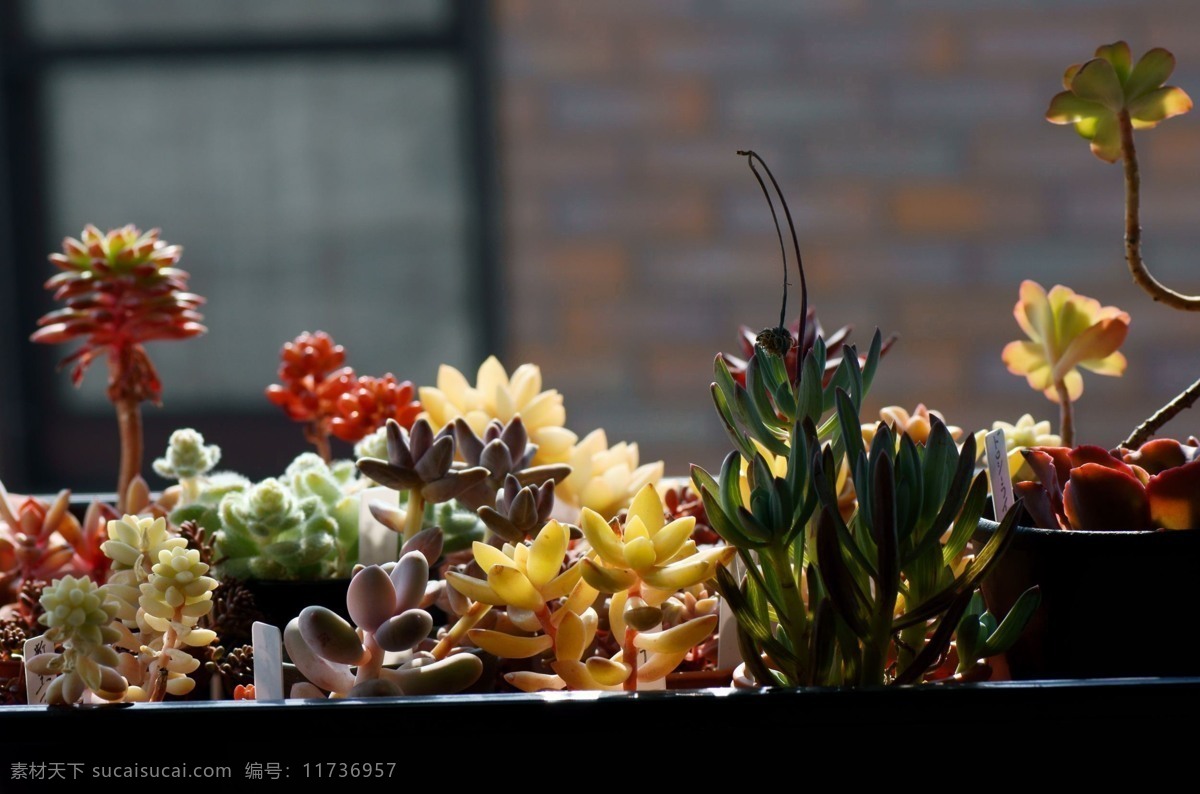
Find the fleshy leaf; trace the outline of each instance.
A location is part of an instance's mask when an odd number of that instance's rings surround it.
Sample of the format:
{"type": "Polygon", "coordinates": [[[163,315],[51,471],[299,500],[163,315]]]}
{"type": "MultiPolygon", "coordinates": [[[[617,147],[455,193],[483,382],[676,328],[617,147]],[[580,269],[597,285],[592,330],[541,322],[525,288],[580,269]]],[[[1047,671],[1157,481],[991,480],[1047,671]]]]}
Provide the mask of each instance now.
{"type": "Polygon", "coordinates": [[[1142,530],[1152,528],[1150,506],[1146,490],[1134,476],[1095,463],[1088,463],[1072,470],[1071,477],[1064,490],[1064,507],[1072,528],[1078,530],[1142,530]]]}
{"type": "Polygon", "coordinates": [[[1113,111],[1119,111],[1124,105],[1124,92],[1113,64],[1102,58],[1096,58],[1084,64],[1074,76],[1070,89],[1081,98],[1101,104],[1113,111]]]}
{"type": "Polygon", "coordinates": [[[1163,85],[1175,69],[1175,58],[1167,49],[1155,48],[1148,51],[1140,58],[1125,82],[1124,91],[1126,102],[1131,104],[1145,94],[1163,85]]]}
{"type": "Polygon", "coordinates": [[[1145,489],[1149,500],[1150,519],[1153,526],[1168,529],[1181,529],[1200,528],[1200,461],[1193,461],[1184,465],[1169,469],[1152,478],[1145,489]]]}

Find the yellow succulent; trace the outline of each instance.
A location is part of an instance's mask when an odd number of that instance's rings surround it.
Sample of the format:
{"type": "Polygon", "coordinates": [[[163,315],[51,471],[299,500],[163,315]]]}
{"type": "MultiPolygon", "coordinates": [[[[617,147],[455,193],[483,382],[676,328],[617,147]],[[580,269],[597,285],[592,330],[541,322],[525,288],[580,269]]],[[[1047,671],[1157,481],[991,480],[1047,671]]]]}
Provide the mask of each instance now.
{"type": "MultiPolygon", "coordinates": [[[[503,621],[497,621],[497,628],[469,628],[466,633],[470,640],[485,651],[502,658],[527,658],[553,652],[552,669],[564,663],[568,678],[594,639],[598,626],[598,616],[592,605],[600,593],[581,579],[579,563],[562,570],[570,539],[569,527],[551,520],[539,532],[530,544],[506,544],[502,549],[477,541],[473,546],[474,561],[486,572],[486,581],[451,571],[446,574],[450,586],[478,604],[507,607],[503,621]]],[[[521,675],[512,681],[516,686],[538,689],[561,689],[569,683],[558,676],[541,675],[531,682],[521,675]]]]}
{"type": "Polygon", "coordinates": [[[556,487],[556,496],[573,507],[591,509],[606,519],[611,519],[630,504],[637,493],[647,486],[656,484],[663,477],[664,465],[661,460],[639,466],[639,452],[637,443],[621,442],[610,447],[604,430],[598,429],[587,435],[572,448],[566,461],[571,467],[572,473],[556,487]]]}
{"type": "Polygon", "coordinates": [[[577,439],[576,435],[564,427],[566,415],[562,397],[557,390],[542,390],[542,376],[539,368],[532,364],[522,364],[510,376],[495,356],[490,356],[478,369],[475,386],[471,385],[460,371],[448,365],[439,367],[436,387],[421,387],[418,392],[428,420],[436,432],[461,416],[478,436],[482,436],[489,422],[495,418],[505,424],[519,414],[532,442],[539,446],[533,462],[538,465],[565,462],[577,439]]]}
{"type": "MultiPolygon", "coordinates": [[[[941,412],[929,409],[923,404],[919,404],[911,413],[900,406],[887,406],[880,410],[880,419],[899,434],[908,435],[916,444],[925,444],[928,440],[932,427],[931,418],[935,416],[945,424],[944,417],[941,412]]],[[[877,424],[862,424],[863,442],[869,446],[872,442],[877,429],[877,424]]],[[[956,442],[963,436],[961,427],[945,425],[956,442]]]]}
{"type": "Polygon", "coordinates": [[[1035,421],[1030,414],[1024,414],[1013,424],[995,420],[990,431],[980,430],[975,435],[977,447],[977,459],[982,457],[985,453],[984,441],[987,434],[996,430],[1004,430],[1010,476],[1015,480],[1025,463],[1022,451],[1027,448],[1041,446],[1062,446],[1062,438],[1058,435],[1051,433],[1051,423],[1047,421],[1035,421]]]}

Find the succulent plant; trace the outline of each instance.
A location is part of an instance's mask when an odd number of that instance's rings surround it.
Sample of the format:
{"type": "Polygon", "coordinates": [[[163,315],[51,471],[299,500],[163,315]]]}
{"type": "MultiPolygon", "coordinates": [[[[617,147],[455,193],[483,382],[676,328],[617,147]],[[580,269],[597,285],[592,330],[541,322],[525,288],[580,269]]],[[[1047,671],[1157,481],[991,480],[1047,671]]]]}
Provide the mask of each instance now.
{"type": "Polygon", "coordinates": [[[495,420],[490,421],[481,435],[477,435],[468,423],[460,417],[454,420],[454,432],[458,454],[469,467],[483,467],[489,472],[484,481],[458,495],[457,500],[473,509],[493,505],[508,476],[514,476],[521,486],[540,486],[545,483],[559,483],[571,473],[571,468],[564,464],[531,465],[538,447],[530,443],[521,418],[515,416],[506,423],[495,420]]]}
{"type": "MultiPolygon", "coordinates": [[[[1028,479],[1029,472],[1022,451],[1029,448],[1043,446],[1062,446],[1061,436],[1051,433],[1051,425],[1049,421],[1035,421],[1031,414],[1024,414],[1014,423],[994,421],[990,432],[1003,429],[1006,446],[1008,465],[1010,477],[1015,481],[1028,479]]],[[[975,435],[975,439],[978,459],[985,455],[984,442],[989,430],[980,430],[975,435]]]]}
{"type": "Polygon", "coordinates": [[[62,361],[62,365],[72,364],[71,381],[78,386],[92,361],[103,354],[109,361],[108,396],[116,407],[121,439],[121,459],[117,486],[118,510],[125,511],[124,496],[131,480],[141,472],[142,454],[141,401],[161,402],[161,382],[143,344],[154,340],[190,338],[207,332],[198,309],[205,299],[187,291],[188,274],[177,267],[182,248],[160,241],[158,229],[145,233],[130,225],[104,233],[89,224],[78,239],[64,238],[62,253],[50,254],[50,262],[63,271],[46,282],[46,287],[66,306],[43,316],[30,340],[39,343],[61,343],[82,338],[84,344],[62,361]]]}
{"type": "Polygon", "coordinates": [[[290,659],[310,684],[293,689],[292,696],[315,696],[327,692],[334,696],[357,697],[455,693],[472,685],[482,673],[482,662],[473,654],[461,653],[438,659],[417,647],[428,637],[434,624],[431,615],[419,606],[424,597],[428,580],[428,560],[421,551],[407,551],[397,563],[362,568],[353,576],[347,594],[347,607],[358,629],[327,608],[310,605],[288,623],[284,631],[284,642],[290,659]],[[396,667],[384,666],[384,652],[399,654],[401,661],[396,667]]]}
{"type": "Polygon", "coordinates": [[[542,390],[541,370],[533,364],[523,364],[513,371],[511,378],[495,356],[490,356],[479,367],[474,387],[456,368],[444,364],[439,368],[436,387],[423,387],[419,389],[420,400],[431,426],[441,430],[461,416],[478,436],[484,434],[488,424],[493,418],[507,424],[515,415],[520,415],[530,438],[539,447],[533,463],[537,465],[565,462],[577,436],[564,427],[566,415],[562,396],[555,390],[542,390]]]}
{"type": "MultiPolygon", "coordinates": [[[[785,328],[794,341],[783,356],[790,380],[794,383],[799,379],[799,364],[812,348],[817,338],[822,338],[826,351],[826,367],[824,373],[826,379],[832,378],[840,366],[844,349],[848,348],[853,326],[844,326],[830,334],[825,334],[814,308],[810,306],[807,311],[807,318],[802,328],[800,317],[794,320],[785,328]]],[[[747,362],[753,356],[757,334],[751,327],[743,325],[739,329],[740,358],[724,352],[721,355],[735,382],[744,387],[747,362]]],[[[898,337],[892,334],[882,343],[881,356],[887,353],[898,337]]],[[[860,356],[860,366],[866,362],[860,356]]]]}
{"type": "Polygon", "coordinates": [[[622,510],[628,507],[635,496],[644,486],[656,484],[662,477],[664,463],[660,461],[639,465],[639,449],[636,443],[620,442],[610,447],[604,429],[597,429],[580,440],[571,450],[568,460],[572,472],[556,488],[556,495],[571,508],[589,508],[608,518],[614,517],[622,510]]]}
{"type": "MultiPolygon", "coordinates": [[[[1091,142],[1092,153],[1106,162],[1122,161],[1125,193],[1124,254],[1133,281],[1155,301],[1181,310],[1200,311],[1200,295],[1187,295],[1165,286],[1150,272],[1141,254],[1142,228],[1140,217],[1140,173],[1134,139],[1134,129],[1152,128],[1165,119],[1188,112],[1193,102],[1181,88],[1163,85],[1175,69],[1175,57],[1168,51],[1159,47],[1149,50],[1134,65],[1131,50],[1125,41],[1098,47],[1093,60],[1067,68],[1063,81],[1066,90],[1054,96],[1046,113],[1046,120],[1058,124],[1073,124],[1080,135],[1091,142]]],[[[1200,398],[1200,378],[1143,422],[1126,437],[1121,446],[1134,449],[1147,441],[1165,424],[1200,398]]],[[[1069,446],[1074,444],[1073,434],[1063,430],[1061,442],[1069,446]]]]}
{"type": "MultiPolygon", "coordinates": [[[[718,588],[737,618],[739,643],[746,666],[760,683],[790,685],[871,685],[920,681],[946,651],[979,583],[1009,540],[1016,512],[1012,512],[974,560],[963,559],[964,547],[977,528],[986,495],[986,480],[982,473],[972,481],[975,454],[973,437],[958,450],[949,430],[934,413],[919,417],[926,435],[922,444],[880,422],[865,445],[859,413],[880,357],[882,340],[878,331],[863,362],[850,347],[831,378],[826,377],[826,346],[818,336],[800,363],[798,380],[789,375],[780,347],[771,335],[760,339],[746,367],[744,387],[734,380],[723,357],[717,357],[712,392],[719,415],[735,448],[725,459],[719,477],[693,466],[692,475],[712,527],[740,556],[746,573],[738,579],[724,566],[717,571],[718,588]],[[842,478],[851,479],[858,502],[849,519],[843,518],[842,478]]],[[[791,228],[804,303],[807,298],[798,244],[791,228]]],[[[750,163],[774,213],[773,203],[750,152],[750,163]]],[[[786,202],[772,177],[774,187],[791,224],[786,202]]]]}
{"type": "MultiPolygon", "coordinates": [[[[445,502],[425,504],[421,524],[425,529],[438,528],[443,539],[442,549],[449,555],[469,548],[474,541],[482,540],[486,534],[487,526],[476,512],[453,499],[445,502]]],[[[386,527],[397,533],[399,539],[402,544],[408,522],[408,501],[412,492],[402,491],[398,495],[397,506],[376,499],[369,504],[369,509],[373,517],[386,527]]]]}
{"type": "Polygon", "coordinates": [[[428,422],[423,418],[416,421],[410,431],[406,431],[394,420],[387,420],[387,459],[363,458],[357,462],[358,470],[370,480],[395,490],[408,492],[405,529],[403,535],[405,542],[422,530],[426,503],[436,504],[456,498],[487,478],[488,470],[481,467],[454,468],[455,442],[452,425],[447,426],[435,436],[428,422]]]}
{"type": "Polygon", "coordinates": [[[321,498],[315,495],[301,497],[286,484],[275,478],[268,478],[243,492],[236,491],[224,495],[217,511],[221,527],[216,532],[215,548],[221,557],[220,574],[242,579],[321,579],[347,575],[354,561],[353,550],[342,543],[340,525],[328,512],[321,498]]]}
{"type": "Polygon", "coordinates": [[[661,499],[653,486],[647,484],[637,493],[623,521],[606,522],[600,514],[585,507],[581,515],[581,530],[595,554],[579,562],[583,580],[600,592],[612,594],[608,613],[610,630],[622,647],[621,662],[631,669],[624,688],[633,690],[637,682],[654,680],[674,670],[693,647],[710,635],[716,627],[716,615],[706,615],[660,632],[649,631],[662,621],[661,605],[679,591],[712,579],[720,567],[730,562],[737,553],[731,546],[718,546],[699,551],[691,537],[695,522],[690,516],[667,523],[661,499]],[[652,653],[644,668],[639,670],[638,649],[652,653]]]}
{"type": "Polygon", "coordinates": [[[208,646],[209,657],[204,666],[210,673],[218,676],[227,691],[239,686],[252,686],[254,678],[253,657],[253,645],[242,645],[230,649],[220,646],[208,646]]]}
{"type": "Polygon", "coordinates": [[[79,702],[88,691],[105,700],[119,700],[126,694],[127,682],[117,669],[119,661],[118,654],[110,645],[118,639],[118,631],[110,626],[118,608],[95,583],[86,577],[67,576],[53,582],[40,599],[45,611],[39,621],[48,628],[44,635],[48,641],[63,646],[63,651],[39,654],[25,661],[28,669],[39,675],[57,675],[47,691],[46,699],[49,704],[71,704],[79,702]]]}
{"type": "Polygon", "coordinates": [[[1125,371],[1126,359],[1118,350],[1127,335],[1130,322],[1129,315],[1113,306],[1102,306],[1094,299],[1079,295],[1067,287],[1058,284],[1048,292],[1036,282],[1025,280],[1021,286],[1019,299],[1014,309],[1015,320],[1030,339],[1008,343],[1001,357],[1012,373],[1026,376],[1030,386],[1060,405],[1060,435],[1064,444],[1071,445],[1074,437],[1073,404],[1082,394],[1083,382],[1079,367],[1101,375],[1118,376],[1125,371]]]}
{"type": "Polygon", "coordinates": [[[280,354],[281,361],[278,376],[282,383],[269,386],[266,390],[268,400],[283,409],[291,420],[305,423],[305,438],[317,448],[323,460],[332,460],[328,437],[330,432],[329,423],[338,398],[345,393],[353,379],[353,371],[343,366],[345,359],[345,350],[323,331],[312,333],[305,331],[291,341],[284,344],[280,354]]]}
{"type": "Polygon", "coordinates": [[[497,494],[494,508],[486,505],[479,507],[478,514],[487,528],[504,541],[511,543],[518,543],[535,534],[549,521],[554,505],[554,485],[551,480],[537,486],[529,485],[522,486],[516,476],[510,474],[505,479],[503,488],[497,494]]]}
{"type": "MultiPolygon", "coordinates": [[[[499,658],[518,659],[547,656],[553,673],[522,671],[506,674],[506,680],[519,688],[530,690],[571,688],[582,689],[597,688],[592,670],[610,679],[610,684],[619,684],[630,674],[630,668],[607,659],[582,661],[597,634],[598,616],[592,605],[599,593],[580,578],[580,564],[564,565],[570,537],[570,528],[556,521],[548,521],[530,544],[507,544],[501,549],[480,542],[473,546],[475,562],[485,572],[486,580],[451,571],[446,575],[449,585],[472,601],[472,607],[446,637],[452,638],[463,633],[477,646],[499,658]],[[491,607],[505,607],[505,620],[494,628],[473,627],[491,607]]],[[[447,646],[445,637],[433,653],[447,646]]]]}
{"type": "MultiPolygon", "coordinates": [[[[934,417],[942,423],[955,441],[959,440],[963,433],[961,428],[946,424],[943,414],[938,411],[929,409],[923,404],[918,404],[911,413],[900,406],[886,406],[879,411],[879,422],[888,426],[898,435],[908,436],[915,444],[925,444],[929,439],[934,417]]],[[[864,423],[861,428],[863,443],[871,445],[877,427],[876,423],[864,423]]]]}
{"type": "Polygon", "coordinates": [[[344,441],[355,443],[384,426],[388,419],[396,420],[403,428],[410,428],[421,411],[421,404],[413,399],[415,388],[410,381],[398,382],[393,374],[387,373],[383,377],[361,376],[337,398],[330,422],[330,432],[344,441]]]}
{"type": "Polygon", "coordinates": [[[1186,529],[1200,526],[1200,448],[1195,443],[1183,444],[1172,439],[1155,439],[1134,451],[1120,450],[1118,456],[1097,446],[1061,447],[1036,447],[1022,452],[1035,478],[1018,483],[1015,488],[1034,522],[1041,527],[1096,531],[1120,530],[1186,529]]]}
{"type": "Polygon", "coordinates": [[[0,527],[0,606],[15,602],[24,582],[31,579],[53,579],[65,574],[88,574],[95,568],[94,560],[88,552],[90,540],[79,520],[69,512],[70,491],[62,490],[50,504],[32,497],[23,500],[14,511],[7,491],[0,482],[0,518],[4,523],[0,527]]]}
{"type": "Polygon", "coordinates": [[[152,465],[154,470],[161,478],[178,480],[182,491],[177,506],[185,506],[198,500],[203,478],[213,469],[220,460],[221,451],[219,446],[205,444],[203,435],[191,428],[183,428],[173,432],[168,441],[168,447],[163,457],[156,459],[152,465]]]}

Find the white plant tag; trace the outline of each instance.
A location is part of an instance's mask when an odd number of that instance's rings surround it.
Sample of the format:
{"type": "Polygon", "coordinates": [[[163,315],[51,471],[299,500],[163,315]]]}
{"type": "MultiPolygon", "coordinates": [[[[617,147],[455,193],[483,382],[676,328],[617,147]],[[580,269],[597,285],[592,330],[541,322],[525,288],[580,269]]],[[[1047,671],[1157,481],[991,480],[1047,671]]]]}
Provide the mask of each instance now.
{"type": "Polygon", "coordinates": [[[284,700],[281,633],[278,627],[257,621],[252,624],[252,634],[254,669],[254,688],[256,701],[275,701],[284,700]]]}
{"type": "MultiPolygon", "coordinates": [[[[744,661],[741,656],[737,635],[737,619],[725,598],[721,598],[719,608],[718,637],[718,657],[717,666],[719,670],[732,670],[744,661]]],[[[735,557],[734,561],[728,566],[729,572],[739,584],[745,573],[744,562],[740,557],[735,557]]]]}
{"type": "Polygon", "coordinates": [[[397,560],[399,537],[396,533],[376,520],[370,512],[370,503],[374,501],[384,502],[394,506],[398,504],[399,492],[380,486],[363,490],[360,497],[359,538],[359,562],[365,566],[380,565],[397,560]]]}
{"type": "MultiPolygon", "coordinates": [[[[26,665],[24,669],[27,698],[28,705],[45,705],[49,686],[57,676],[46,676],[35,674],[26,665]]],[[[50,653],[54,651],[54,646],[41,635],[27,640],[23,647],[23,658],[27,660],[42,653],[50,653]]]]}
{"type": "Polygon", "coordinates": [[[996,519],[998,522],[1002,519],[1015,502],[1008,462],[1008,457],[1005,433],[1001,428],[986,434],[985,445],[988,471],[996,519]]]}

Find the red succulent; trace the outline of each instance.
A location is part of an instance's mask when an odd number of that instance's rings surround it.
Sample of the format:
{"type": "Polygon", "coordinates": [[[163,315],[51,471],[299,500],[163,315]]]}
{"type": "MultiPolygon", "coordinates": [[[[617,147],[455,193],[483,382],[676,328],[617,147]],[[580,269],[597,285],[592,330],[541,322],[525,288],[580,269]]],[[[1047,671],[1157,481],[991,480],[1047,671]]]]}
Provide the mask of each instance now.
{"type": "Polygon", "coordinates": [[[398,382],[393,374],[388,373],[381,377],[361,376],[337,398],[334,408],[335,415],[331,418],[330,427],[333,434],[342,440],[353,443],[384,426],[388,419],[395,419],[402,428],[410,429],[421,411],[421,404],[413,399],[415,388],[411,381],[398,382]]]}
{"type": "Polygon", "coordinates": [[[1114,454],[1097,446],[1031,448],[1022,452],[1038,480],[1018,483],[1015,489],[1035,523],[1045,527],[1080,530],[1143,530],[1200,528],[1200,447],[1195,443],[1183,444],[1171,439],[1159,439],[1147,443],[1135,451],[1120,449],[1114,454]]]}
{"type": "Polygon", "coordinates": [[[160,240],[157,228],[145,233],[130,225],[104,233],[89,224],[79,239],[65,238],[62,253],[50,254],[50,261],[63,271],[49,279],[45,285],[65,307],[43,315],[30,339],[38,343],[59,343],[82,338],[83,344],[60,363],[74,365],[70,376],[77,387],[94,358],[105,354],[109,364],[108,395],[117,409],[121,441],[121,460],[117,491],[121,495],[140,471],[142,458],[141,401],[161,402],[161,381],[143,346],[148,341],[189,338],[207,332],[198,309],[205,299],[187,291],[188,273],[176,266],[183,249],[160,240]]]}
{"type": "Polygon", "coordinates": [[[314,444],[325,461],[330,459],[329,437],[330,433],[347,442],[355,442],[384,425],[389,418],[409,429],[422,409],[413,399],[415,388],[410,381],[398,381],[390,372],[381,378],[366,376],[358,377],[352,368],[344,366],[345,352],[327,333],[319,331],[315,333],[304,332],[282,347],[279,373],[280,383],[267,387],[266,396],[271,402],[283,409],[291,420],[305,423],[305,438],[314,444]]]}
{"type": "Polygon", "coordinates": [[[45,285],[65,307],[48,313],[38,321],[39,328],[30,338],[37,343],[58,343],[84,338],[84,344],[61,362],[64,366],[73,363],[72,380],[78,386],[91,362],[101,354],[107,355],[110,363],[108,393],[111,400],[130,399],[160,403],[161,384],[142,344],[149,341],[187,338],[205,333],[199,309],[205,299],[187,291],[188,273],[176,267],[182,248],[160,240],[157,228],[145,233],[131,225],[104,233],[90,224],[78,239],[64,238],[63,252],[49,255],[50,261],[63,271],[49,279],[45,285]]]}
{"type": "Polygon", "coordinates": [[[103,574],[102,570],[96,570],[97,558],[107,559],[92,552],[98,545],[93,538],[94,530],[86,530],[69,510],[70,491],[62,490],[50,504],[30,496],[21,501],[14,511],[7,493],[0,484],[0,605],[16,602],[24,582],[37,579],[49,580],[68,575],[103,574]]]}

